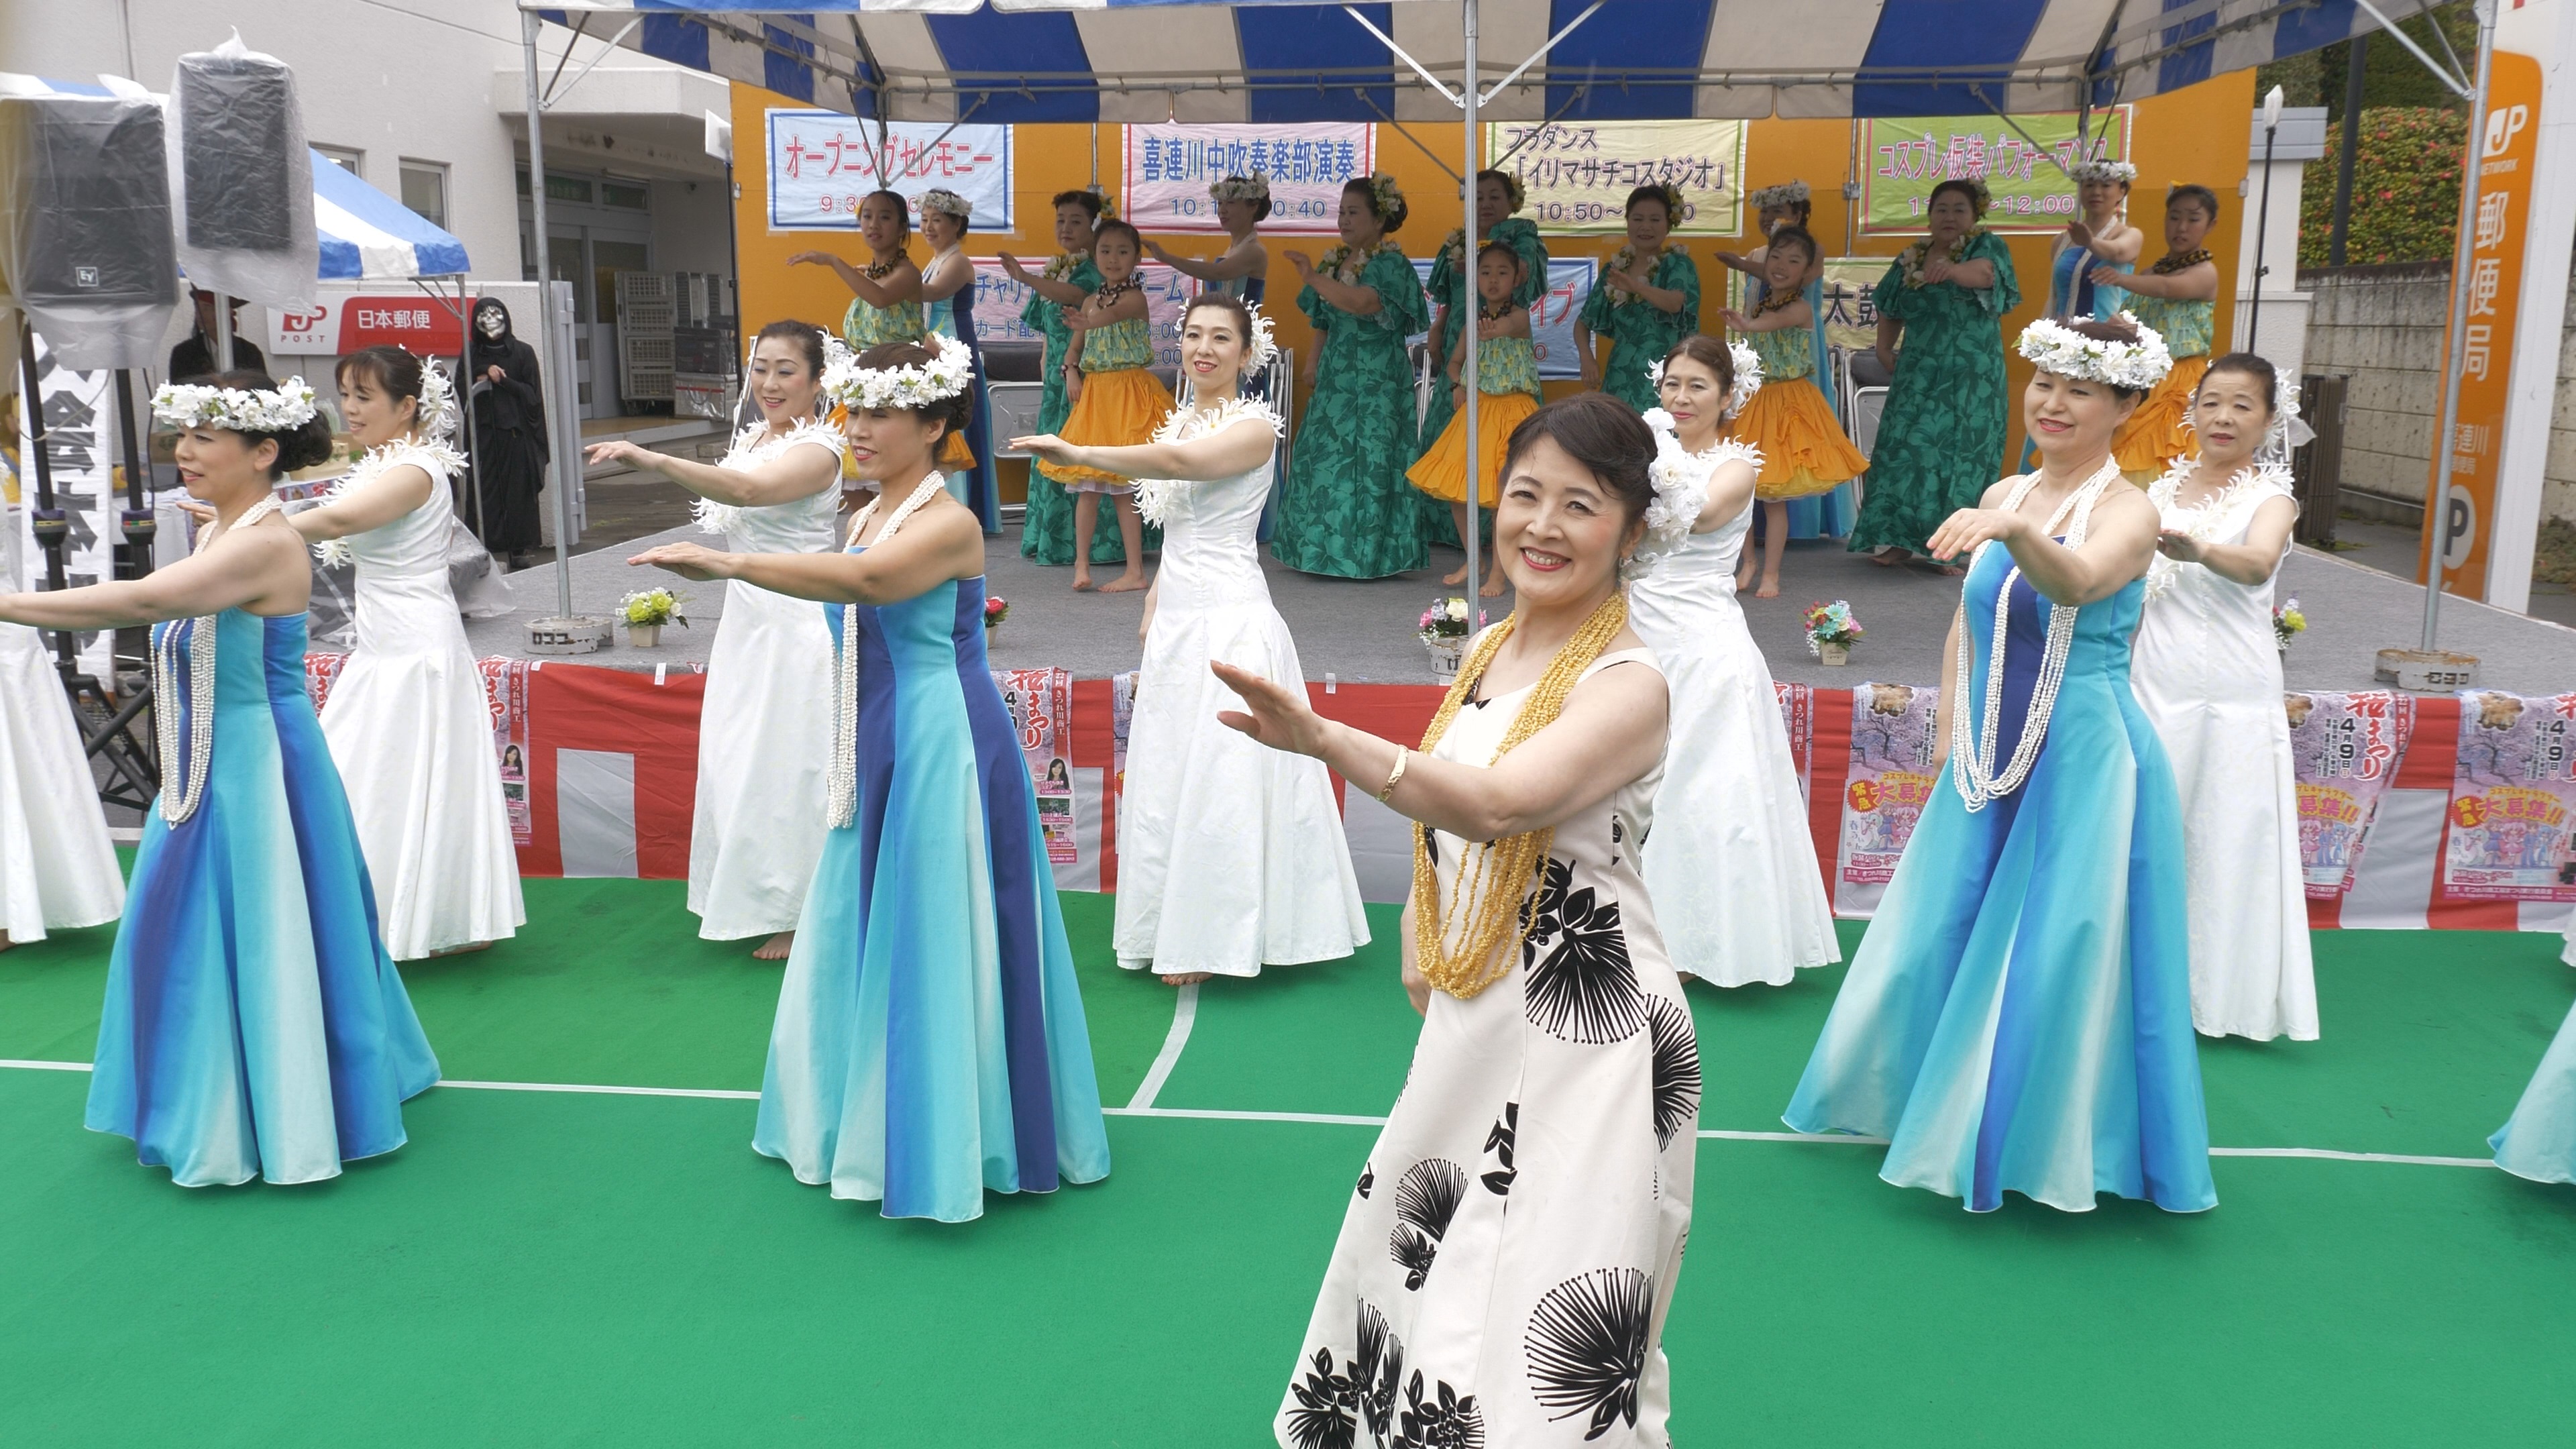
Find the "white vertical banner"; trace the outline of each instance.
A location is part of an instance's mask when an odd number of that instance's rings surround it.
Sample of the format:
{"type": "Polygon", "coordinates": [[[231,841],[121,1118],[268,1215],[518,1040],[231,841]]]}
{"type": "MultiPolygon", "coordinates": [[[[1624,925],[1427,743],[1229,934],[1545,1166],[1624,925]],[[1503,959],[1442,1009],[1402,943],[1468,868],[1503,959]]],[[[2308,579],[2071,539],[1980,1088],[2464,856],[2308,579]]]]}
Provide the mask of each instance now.
{"type": "Polygon", "coordinates": [[[1372,122],[1241,125],[1146,124],[1124,126],[1121,214],[1145,232],[1222,232],[1209,186],[1230,176],[1260,176],[1268,180],[1272,211],[1260,224],[1267,233],[1328,235],[1336,232],[1340,192],[1348,181],[1369,176],[1374,168],[1372,122]]]}
{"type": "MultiPolygon", "coordinates": [[[[63,511],[70,528],[63,547],[67,584],[74,588],[113,580],[114,550],[118,538],[114,459],[117,434],[111,371],[77,372],[59,365],[41,335],[35,335],[38,389],[47,429],[46,451],[55,506],[63,511]]],[[[47,588],[48,558],[33,532],[39,494],[30,409],[22,407],[20,449],[22,461],[19,554],[28,588],[47,588]]],[[[112,671],[113,634],[101,630],[78,635],[80,668],[105,680],[112,671]]]]}
{"type": "Polygon", "coordinates": [[[857,231],[860,200],[871,191],[890,188],[907,198],[917,228],[921,194],[934,188],[953,191],[972,204],[972,226],[979,231],[1012,230],[1012,129],[1009,125],[888,121],[883,127],[830,110],[772,109],[766,112],[769,226],[772,231],[857,231]]]}

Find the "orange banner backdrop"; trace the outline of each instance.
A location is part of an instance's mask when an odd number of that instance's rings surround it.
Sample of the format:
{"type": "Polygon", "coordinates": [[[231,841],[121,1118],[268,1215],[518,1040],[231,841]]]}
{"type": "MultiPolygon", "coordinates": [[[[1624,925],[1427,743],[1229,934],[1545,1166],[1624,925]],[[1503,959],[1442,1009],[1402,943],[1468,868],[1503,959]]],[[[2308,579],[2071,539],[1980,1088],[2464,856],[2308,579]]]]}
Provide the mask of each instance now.
{"type": "Polygon", "coordinates": [[[2428,516],[2434,507],[2442,446],[2449,449],[2452,470],[2448,512],[2436,528],[2426,528],[2419,550],[2418,579],[2425,578],[2435,538],[2442,539],[2443,588],[2464,597],[2484,599],[2498,488],[2498,477],[2531,196],[2538,179],[2535,166],[2543,84],[2540,64],[2530,56],[2500,50],[2493,53],[2486,117],[2477,137],[2480,149],[2479,194],[2470,237],[2467,318],[2458,359],[2445,356],[2444,376],[2456,368],[2460,376],[2459,407],[2450,438],[2438,441],[2426,490],[2428,516]]]}

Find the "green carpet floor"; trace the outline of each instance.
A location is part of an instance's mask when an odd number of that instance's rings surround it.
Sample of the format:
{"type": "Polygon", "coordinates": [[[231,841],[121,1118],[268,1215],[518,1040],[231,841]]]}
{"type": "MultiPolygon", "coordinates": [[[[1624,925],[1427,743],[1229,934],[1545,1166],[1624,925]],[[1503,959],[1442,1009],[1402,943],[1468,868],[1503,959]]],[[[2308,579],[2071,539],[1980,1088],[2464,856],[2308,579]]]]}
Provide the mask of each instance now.
{"type": "MultiPolygon", "coordinates": [[[[1113,1117],[1113,1177],[1046,1198],[990,1198],[986,1219],[963,1227],[887,1222],[750,1153],[748,1101],[438,1089],[407,1108],[408,1146],[316,1187],[182,1190],[79,1122],[85,1073],[0,1069],[0,1445],[546,1445],[1225,1446],[1262,1444],[1370,1128],[1278,1122],[1113,1117]]],[[[1872,1147],[1704,1139],[1692,1248],[1667,1335],[1682,1446],[2557,1443],[2576,1395],[2576,1193],[2468,1168],[2230,1157],[2216,1163],[2221,1208],[2187,1219],[2126,1203],[2068,1216],[2015,1199],[1988,1217],[1878,1182],[1872,1147]]],[[[2349,932],[2317,935],[2324,1041],[2202,1047],[2217,1144],[2480,1157],[2576,993],[2551,937],[2349,932]]],[[[677,883],[530,881],[531,929],[489,953],[412,966],[405,975],[450,1079],[755,1090],[780,968],[694,939],[677,883]]],[[[1393,978],[1391,912],[1371,912],[1382,942],[1353,960],[1210,988],[1160,1107],[1381,1115],[1402,1081],[1416,1024],[1393,978]]],[[[1782,990],[1692,991],[1708,1078],[1704,1128],[1773,1131],[1841,974],[1831,970],[1782,990]]],[[[0,1058],[87,1060],[110,934],[100,930],[0,953],[0,1058]]],[[[1127,1102],[1169,1031],[1172,992],[1108,963],[1106,897],[1067,897],[1105,1102],[1127,1102]]]]}

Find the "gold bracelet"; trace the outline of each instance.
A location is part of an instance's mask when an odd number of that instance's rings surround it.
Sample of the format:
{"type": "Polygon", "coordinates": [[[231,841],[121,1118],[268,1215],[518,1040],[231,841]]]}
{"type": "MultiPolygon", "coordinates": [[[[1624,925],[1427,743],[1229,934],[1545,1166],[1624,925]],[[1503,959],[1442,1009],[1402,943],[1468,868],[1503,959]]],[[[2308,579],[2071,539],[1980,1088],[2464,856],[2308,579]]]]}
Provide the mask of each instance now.
{"type": "Polygon", "coordinates": [[[1412,750],[1400,748],[1399,757],[1381,789],[1377,792],[1376,797],[1380,803],[1385,803],[1406,773],[1412,750]]]}

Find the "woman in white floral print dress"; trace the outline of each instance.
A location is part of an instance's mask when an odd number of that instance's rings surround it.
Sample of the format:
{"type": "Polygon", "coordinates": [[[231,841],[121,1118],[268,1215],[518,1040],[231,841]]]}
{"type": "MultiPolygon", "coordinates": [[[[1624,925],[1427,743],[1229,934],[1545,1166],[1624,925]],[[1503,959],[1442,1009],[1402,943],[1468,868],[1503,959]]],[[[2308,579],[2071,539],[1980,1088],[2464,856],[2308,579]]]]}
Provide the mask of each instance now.
{"type": "MultiPolygon", "coordinates": [[[[824,781],[832,740],[831,679],[813,661],[830,657],[830,639],[820,612],[807,603],[736,580],[729,582],[717,636],[710,650],[702,711],[688,899],[704,940],[766,939],[752,952],[758,960],[785,960],[826,833],[824,781]]],[[[826,352],[847,352],[812,323],[780,320],[761,330],[749,361],[747,384],[765,419],[739,433],[717,466],[671,458],[622,441],[592,447],[592,462],[614,458],[667,477],[701,496],[696,515],[702,530],[722,535],[728,551],[744,553],[836,552],[839,484],[847,444],[839,428],[820,414],[826,352]]]]}
{"type": "Polygon", "coordinates": [[[1669,1369],[1659,1345],[1689,1226],[1701,1070],[1690,1019],[1637,869],[1635,846],[1649,831],[1666,739],[1667,690],[1653,656],[1628,626],[1618,569],[1646,537],[1655,439],[1626,404],[1596,392],[1545,405],[1516,431],[1504,471],[1495,545],[1518,595],[1515,615],[1475,641],[1419,752],[1316,717],[1300,691],[1217,666],[1249,710],[1224,717],[1269,745],[1317,757],[1418,824],[1414,897],[1402,927],[1407,989],[1427,1015],[1406,1086],[1362,1168],[1273,1432],[1284,1449],[1365,1446],[1668,1445],[1669,1369]]]}

